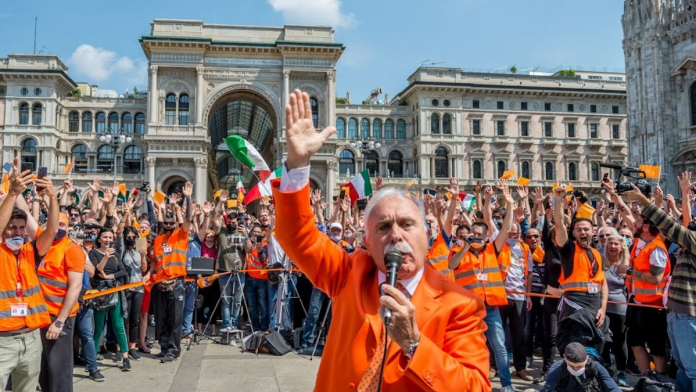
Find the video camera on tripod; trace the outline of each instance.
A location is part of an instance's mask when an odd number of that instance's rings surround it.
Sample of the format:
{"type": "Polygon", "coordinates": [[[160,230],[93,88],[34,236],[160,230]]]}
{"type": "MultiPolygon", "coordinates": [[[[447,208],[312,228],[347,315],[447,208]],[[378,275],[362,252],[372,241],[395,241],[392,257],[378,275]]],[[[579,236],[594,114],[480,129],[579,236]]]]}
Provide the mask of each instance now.
{"type": "Polygon", "coordinates": [[[633,181],[626,181],[622,182],[617,179],[614,180],[615,186],[615,191],[618,195],[632,189],[631,184],[635,185],[645,197],[650,197],[653,189],[646,179],[646,173],[639,168],[614,164],[600,163],[599,166],[612,169],[618,170],[621,176],[625,176],[633,181]]]}

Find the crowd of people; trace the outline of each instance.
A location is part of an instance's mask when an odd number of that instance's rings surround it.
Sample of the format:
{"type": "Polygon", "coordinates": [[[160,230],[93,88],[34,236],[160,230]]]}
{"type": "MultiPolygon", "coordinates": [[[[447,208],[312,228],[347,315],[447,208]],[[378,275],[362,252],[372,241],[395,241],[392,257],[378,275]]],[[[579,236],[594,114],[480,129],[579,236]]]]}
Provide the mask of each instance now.
{"type": "MultiPolygon", "coordinates": [[[[283,208],[267,197],[248,210],[224,189],[211,201],[193,200],[190,182],[158,204],[148,184],[125,193],[118,183],[104,187],[99,179],[78,193],[69,177],[56,189],[50,178],[35,178],[30,171],[20,172],[16,158],[9,174],[9,188],[0,205],[0,225],[4,231],[0,248],[0,381],[4,386],[10,376],[14,391],[71,391],[74,364],[84,367],[93,381],[104,381],[98,365],[107,355],[129,372],[142,355],[157,346],[156,358],[165,363],[176,361],[182,353],[182,341],[197,331],[208,335],[279,330],[304,353],[313,353],[328,324],[321,311],[330,312],[330,290],[313,287],[305,303],[292,301],[302,280],[322,281],[321,269],[308,276],[299,271],[276,236],[276,213],[283,208]],[[190,273],[193,259],[212,258],[215,275],[203,277],[190,273]],[[147,337],[147,325],[155,324],[155,341],[147,337]]],[[[647,196],[636,187],[618,195],[611,180],[602,181],[606,199],[592,201],[581,191],[568,192],[562,184],[546,194],[541,188],[515,187],[502,178],[489,186],[477,184],[465,202],[456,178],[441,192],[401,192],[421,209],[429,243],[424,265],[472,293],[484,307],[483,319],[490,363],[487,382],[498,377],[504,391],[512,391],[512,376],[557,390],[609,390],[629,386],[626,374],[643,375],[650,372],[673,376],[685,391],[696,391],[696,220],[692,209],[696,195],[690,173],[680,175],[681,201],[657,187],[647,196]],[[536,355],[541,356],[541,373],[534,378],[529,371],[536,355]]],[[[352,200],[345,191],[328,202],[319,190],[312,190],[307,201],[317,229],[347,255],[357,254],[368,246],[365,212],[377,203],[352,200]]],[[[374,198],[394,196],[376,177],[374,198]]]]}

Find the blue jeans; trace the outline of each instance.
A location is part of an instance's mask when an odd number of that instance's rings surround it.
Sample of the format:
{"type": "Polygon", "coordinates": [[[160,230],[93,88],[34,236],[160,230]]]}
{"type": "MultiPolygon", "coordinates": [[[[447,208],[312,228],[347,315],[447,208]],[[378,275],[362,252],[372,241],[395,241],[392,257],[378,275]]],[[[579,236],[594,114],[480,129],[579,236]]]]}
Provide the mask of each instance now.
{"type": "Polygon", "coordinates": [[[293,317],[291,296],[294,296],[295,292],[295,288],[297,280],[297,276],[292,274],[288,274],[285,276],[281,275],[281,280],[279,284],[274,286],[269,284],[269,309],[270,329],[276,329],[277,327],[277,301],[278,293],[284,282],[286,295],[283,307],[283,313],[281,319],[281,329],[289,331],[293,331],[293,317]]]}
{"type": "Polygon", "coordinates": [[[488,328],[485,333],[485,335],[493,353],[502,387],[511,386],[511,374],[509,369],[509,365],[507,351],[505,345],[505,334],[500,313],[498,307],[486,305],[486,315],[484,321],[488,328]]]}
{"type": "Polygon", "coordinates": [[[242,295],[245,283],[245,275],[234,273],[233,274],[220,276],[218,280],[220,286],[221,296],[222,327],[227,328],[231,326],[233,328],[238,328],[238,319],[242,304],[242,295]],[[232,280],[227,284],[230,279],[232,280]]]}
{"type": "Polygon", "coordinates": [[[682,387],[685,392],[696,392],[696,317],[680,313],[670,312],[667,316],[668,327],[667,330],[672,349],[672,354],[678,367],[677,378],[678,384],[682,387]]]}
{"type": "Polygon", "coordinates": [[[187,282],[185,285],[185,296],[184,301],[183,320],[182,331],[183,335],[187,335],[191,333],[192,329],[193,313],[195,309],[195,302],[197,291],[197,284],[194,280],[194,282],[187,282]]]}
{"type": "Polygon", "coordinates": [[[249,310],[249,315],[253,331],[265,331],[269,329],[268,295],[268,280],[262,279],[258,279],[248,276],[245,283],[244,292],[249,310]]]}
{"type": "Polygon", "coordinates": [[[269,282],[268,287],[268,306],[267,304],[270,329],[276,329],[277,325],[276,320],[276,307],[278,291],[280,284],[272,285],[269,282]]]}
{"type": "Polygon", "coordinates": [[[307,315],[303,323],[303,333],[301,347],[308,347],[314,344],[316,326],[324,300],[327,298],[327,295],[315,287],[313,287],[307,315]]]}
{"type": "Polygon", "coordinates": [[[81,353],[84,360],[87,364],[87,369],[91,372],[98,370],[94,340],[93,315],[93,310],[94,309],[82,306],[78,311],[75,320],[75,326],[77,334],[80,339],[82,347],[82,351],[81,353]]]}

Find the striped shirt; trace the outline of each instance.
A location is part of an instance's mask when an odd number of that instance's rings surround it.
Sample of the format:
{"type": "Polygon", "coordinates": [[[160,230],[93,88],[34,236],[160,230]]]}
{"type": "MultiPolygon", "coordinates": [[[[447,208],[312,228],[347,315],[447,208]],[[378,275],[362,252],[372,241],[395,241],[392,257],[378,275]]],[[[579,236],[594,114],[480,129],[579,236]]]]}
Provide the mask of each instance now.
{"type": "Polygon", "coordinates": [[[643,211],[643,215],[649,218],[660,230],[664,236],[682,247],[681,251],[672,270],[671,282],[669,286],[667,308],[675,312],[686,314],[696,317],[696,233],[683,226],[677,221],[671,218],[661,209],[650,203],[643,211]]]}

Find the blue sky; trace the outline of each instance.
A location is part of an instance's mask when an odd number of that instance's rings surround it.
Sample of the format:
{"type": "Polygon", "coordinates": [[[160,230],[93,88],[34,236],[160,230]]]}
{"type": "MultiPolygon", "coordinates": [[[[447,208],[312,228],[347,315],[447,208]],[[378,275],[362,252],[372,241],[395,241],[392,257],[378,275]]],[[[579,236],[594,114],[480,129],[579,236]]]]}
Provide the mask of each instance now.
{"type": "Polygon", "coordinates": [[[74,80],[87,82],[118,91],[146,85],[146,60],[137,40],[140,36],[150,34],[150,20],[157,18],[172,18],[202,20],[208,23],[280,26],[286,23],[327,24],[336,27],[335,39],[347,47],[337,68],[337,95],[342,96],[349,90],[355,103],[364,99],[373,88],[380,87],[392,97],[406,86],[406,79],[424,61],[447,67],[491,70],[516,65],[519,70],[538,66],[541,71],[563,64],[589,66],[615,70],[624,68],[621,21],[623,1],[615,0],[461,0],[414,1],[376,0],[236,0],[156,1],[36,0],[4,2],[0,12],[0,58],[12,53],[31,53],[33,49],[34,16],[38,17],[37,52],[57,54],[71,68],[69,73],[74,80]]]}

